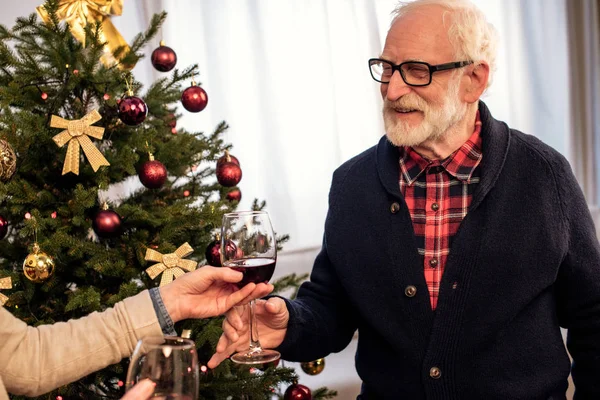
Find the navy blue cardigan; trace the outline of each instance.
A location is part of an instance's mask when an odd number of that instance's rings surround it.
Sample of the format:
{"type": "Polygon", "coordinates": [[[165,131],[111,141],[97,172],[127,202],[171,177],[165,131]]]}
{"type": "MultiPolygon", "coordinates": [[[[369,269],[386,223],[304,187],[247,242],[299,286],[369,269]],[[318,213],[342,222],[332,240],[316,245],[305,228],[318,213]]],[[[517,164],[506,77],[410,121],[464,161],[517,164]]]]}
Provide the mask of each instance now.
{"type": "Polygon", "coordinates": [[[576,399],[600,399],[600,250],[586,202],[566,159],[536,138],[511,129],[491,116],[486,106],[480,102],[483,145],[481,178],[468,213],[455,236],[444,273],[436,312],[431,311],[428,290],[419,258],[409,212],[399,189],[399,154],[384,136],[377,145],[343,164],[333,175],[322,250],[316,258],[309,282],[303,283],[295,301],[287,301],[291,317],[285,341],[279,348],[288,361],[310,361],[344,349],[358,328],[357,372],[363,381],[364,399],[564,399],[571,364],[563,343],[560,327],[568,328],[568,348],[574,360],[572,372],[576,388],[576,399]],[[415,286],[416,294],[405,288],[415,286]]]}

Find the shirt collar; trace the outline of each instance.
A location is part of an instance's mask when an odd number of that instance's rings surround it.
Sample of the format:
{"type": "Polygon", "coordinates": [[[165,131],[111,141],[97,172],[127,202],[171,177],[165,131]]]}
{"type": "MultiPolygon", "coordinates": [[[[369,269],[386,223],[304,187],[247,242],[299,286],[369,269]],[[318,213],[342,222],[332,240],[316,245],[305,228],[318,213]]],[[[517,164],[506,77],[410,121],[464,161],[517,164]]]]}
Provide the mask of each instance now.
{"type": "Polygon", "coordinates": [[[481,149],[482,142],[481,135],[481,123],[479,111],[477,111],[473,134],[470,137],[463,145],[444,160],[429,160],[421,156],[411,147],[405,147],[400,149],[400,171],[403,179],[408,186],[412,185],[420,175],[433,167],[441,166],[451,175],[460,180],[470,183],[473,173],[481,161],[483,155],[481,149]]]}

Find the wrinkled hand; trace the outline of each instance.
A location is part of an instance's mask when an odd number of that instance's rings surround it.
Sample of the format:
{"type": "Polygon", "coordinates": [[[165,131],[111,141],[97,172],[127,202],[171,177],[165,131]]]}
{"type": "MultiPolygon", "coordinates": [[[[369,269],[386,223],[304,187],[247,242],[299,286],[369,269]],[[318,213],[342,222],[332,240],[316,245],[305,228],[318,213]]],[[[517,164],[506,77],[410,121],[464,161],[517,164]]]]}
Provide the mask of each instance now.
{"type": "Polygon", "coordinates": [[[145,400],[150,399],[153,395],[156,384],[149,379],[144,379],[133,386],[125,395],[121,400],[145,400]]]}
{"type": "MultiPolygon", "coordinates": [[[[289,312],[284,301],[281,298],[273,297],[267,300],[257,300],[255,307],[255,315],[261,346],[265,348],[276,348],[283,342],[287,329],[289,318],[289,312]]],[[[208,368],[214,368],[236,351],[243,351],[248,349],[249,341],[248,305],[234,308],[227,313],[226,318],[223,323],[223,333],[220,338],[216,348],[216,352],[211,358],[208,363],[208,368]]]]}
{"type": "Polygon", "coordinates": [[[253,299],[264,297],[274,289],[272,285],[263,283],[257,284],[251,283],[238,290],[235,282],[242,281],[243,273],[227,268],[218,268],[210,266],[203,266],[195,271],[185,274],[167,285],[160,287],[160,293],[166,308],[171,318],[175,322],[183,319],[192,318],[197,319],[211,317],[223,314],[236,305],[244,304],[253,299]]]}

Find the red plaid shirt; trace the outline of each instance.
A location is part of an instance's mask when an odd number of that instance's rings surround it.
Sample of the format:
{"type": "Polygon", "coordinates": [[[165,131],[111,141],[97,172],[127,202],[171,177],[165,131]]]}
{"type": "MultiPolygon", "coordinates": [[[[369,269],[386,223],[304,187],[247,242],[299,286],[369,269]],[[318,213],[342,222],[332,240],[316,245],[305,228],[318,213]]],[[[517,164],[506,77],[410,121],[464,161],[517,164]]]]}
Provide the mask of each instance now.
{"type": "Polygon", "coordinates": [[[423,261],[425,278],[429,289],[432,310],[436,309],[440,284],[449,252],[452,244],[452,240],[468,211],[474,190],[479,182],[479,165],[482,158],[480,133],[481,129],[481,121],[477,112],[474,131],[470,138],[458,149],[444,160],[431,161],[422,157],[409,146],[401,150],[400,163],[400,189],[405,199],[412,218],[419,253],[423,261]]]}

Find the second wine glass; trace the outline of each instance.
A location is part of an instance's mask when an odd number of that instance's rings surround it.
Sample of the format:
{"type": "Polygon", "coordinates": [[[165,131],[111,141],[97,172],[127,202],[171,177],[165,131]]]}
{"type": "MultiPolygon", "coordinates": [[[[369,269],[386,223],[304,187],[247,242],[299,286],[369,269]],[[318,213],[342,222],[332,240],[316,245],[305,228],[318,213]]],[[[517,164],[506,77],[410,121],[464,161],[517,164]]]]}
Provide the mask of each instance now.
{"type": "Polygon", "coordinates": [[[146,337],[138,342],[130,361],[127,377],[126,388],[130,389],[141,380],[149,379],[156,384],[152,398],[158,400],[198,400],[199,371],[195,343],[191,340],[178,337],[164,336],[158,337],[146,337]]]}
{"type": "MultiPolygon", "coordinates": [[[[277,244],[269,216],[265,211],[244,211],[224,214],[221,232],[221,262],[223,267],[229,267],[244,274],[243,279],[237,284],[240,288],[251,282],[256,283],[268,282],[274,273],[277,257],[277,244]]],[[[230,360],[242,364],[262,364],[274,361],[280,358],[280,353],[274,350],[263,349],[260,344],[255,317],[255,301],[251,300],[249,309],[250,339],[248,351],[234,354],[230,360]]]]}

